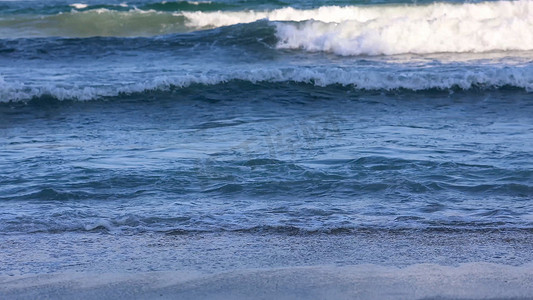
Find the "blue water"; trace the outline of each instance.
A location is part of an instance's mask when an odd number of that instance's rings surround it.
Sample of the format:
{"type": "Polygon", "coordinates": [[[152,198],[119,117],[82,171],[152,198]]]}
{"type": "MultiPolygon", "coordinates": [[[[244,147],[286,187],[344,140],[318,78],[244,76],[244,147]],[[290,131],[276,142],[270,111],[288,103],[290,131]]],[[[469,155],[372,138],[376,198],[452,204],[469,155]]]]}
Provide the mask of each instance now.
{"type": "MultiPolygon", "coordinates": [[[[533,230],[533,19],[533,1],[476,2],[296,1],[220,1],[206,2],[110,1],[69,1],[0,1],[0,240],[20,239],[52,249],[56,243],[104,235],[114,238],[188,236],[211,238],[213,234],[222,234],[237,242],[297,235],[299,243],[321,243],[342,234],[342,240],[369,234],[392,247],[415,249],[418,235],[452,243],[470,241],[478,246],[436,261],[449,264],[482,260],[511,264],[531,261],[530,241],[533,230]],[[492,238],[498,241],[492,250],[484,243],[492,238]],[[516,239],[516,246],[505,246],[504,239],[516,239]],[[473,242],[476,233],[488,238],[473,242]]],[[[9,255],[0,256],[5,263],[0,272],[36,273],[67,270],[81,258],[64,256],[63,264],[24,260],[7,265],[9,255]]],[[[344,260],[333,260],[324,249],[308,262],[302,253],[297,265],[320,263],[387,263],[385,251],[379,260],[368,251],[359,258],[344,244],[344,260]]],[[[420,250],[419,255],[393,257],[393,263],[422,263],[436,259],[430,250],[420,250]]],[[[253,264],[256,257],[270,252],[248,251],[248,266],[263,267],[274,263],[253,264]]],[[[379,256],[380,247],[364,248],[379,256]]],[[[298,251],[312,253],[318,248],[311,247],[298,251]]],[[[157,263],[156,271],[171,267],[157,263]]],[[[88,249],[76,243],[79,254],[88,249]]],[[[103,256],[121,255],[102,250],[103,256]]],[[[198,269],[200,262],[184,265],[198,269]]]]}

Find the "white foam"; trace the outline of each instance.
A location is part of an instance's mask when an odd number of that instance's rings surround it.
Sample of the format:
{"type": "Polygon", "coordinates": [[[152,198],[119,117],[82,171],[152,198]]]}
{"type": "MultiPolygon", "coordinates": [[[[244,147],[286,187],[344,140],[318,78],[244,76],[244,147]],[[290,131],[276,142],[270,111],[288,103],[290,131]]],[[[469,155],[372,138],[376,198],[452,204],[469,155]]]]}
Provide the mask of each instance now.
{"type": "Polygon", "coordinates": [[[187,1],[188,4],[195,5],[206,4],[210,4],[213,2],[209,1],[187,1]]]}
{"type": "Polygon", "coordinates": [[[70,4],[70,6],[75,8],[76,9],[84,9],[88,7],[88,5],[87,4],[79,3],[73,3],[75,4],[70,4]]]}
{"type": "Polygon", "coordinates": [[[278,48],[302,49],[310,51],[327,51],[342,55],[418,53],[459,52],[476,52],[516,50],[533,50],[533,1],[522,0],[520,1],[506,1],[456,4],[438,3],[427,5],[349,6],[344,7],[328,6],[307,10],[300,10],[288,7],[269,11],[209,12],[181,12],[187,19],[187,26],[197,28],[211,28],[266,19],[270,21],[292,21],[277,24],[277,34],[279,41],[278,48]]]}
{"type": "Polygon", "coordinates": [[[383,90],[406,89],[415,91],[431,89],[445,89],[458,88],[466,90],[476,87],[481,88],[497,88],[505,86],[511,86],[523,89],[527,91],[533,91],[533,66],[511,66],[459,67],[453,65],[447,68],[443,67],[436,68],[410,69],[394,67],[371,69],[332,67],[264,67],[260,68],[252,66],[231,71],[222,70],[191,74],[159,76],[149,80],[140,80],[134,84],[125,84],[117,86],[109,86],[104,83],[97,85],[92,82],[86,86],[81,84],[69,86],[65,84],[50,83],[36,86],[15,82],[0,81],[0,100],[5,101],[16,101],[25,100],[44,95],[50,95],[61,100],[69,99],[88,100],[118,95],[122,93],[128,94],[152,90],[165,90],[171,87],[183,88],[195,84],[213,85],[235,80],[240,80],[253,83],[264,82],[292,82],[313,84],[317,86],[342,85],[364,90],[383,90]]]}
{"type": "Polygon", "coordinates": [[[350,12],[353,8],[323,7],[311,10],[300,10],[289,7],[268,11],[229,11],[203,12],[199,11],[191,12],[182,12],[177,14],[187,17],[187,26],[195,28],[213,28],[238,24],[241,23],[249,23],[264,19],[271,21],[301,21],[315,19],[328,22],[332,22],[336,20],[348,20],[350,12]]]}

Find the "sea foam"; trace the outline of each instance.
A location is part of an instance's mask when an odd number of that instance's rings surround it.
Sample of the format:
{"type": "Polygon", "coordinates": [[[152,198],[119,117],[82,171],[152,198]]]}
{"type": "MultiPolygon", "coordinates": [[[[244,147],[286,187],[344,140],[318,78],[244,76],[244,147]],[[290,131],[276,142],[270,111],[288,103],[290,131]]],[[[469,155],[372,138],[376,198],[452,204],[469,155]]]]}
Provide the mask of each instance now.
{"type": "Polygon", "coordinates": [[[325,51],[343,55],[372,55],[410,53],[477,52],[519,50],[533,50],[533,1],[500,1],[498,2],[466,3],[462,4],[436,3],[428,5],[399,5],[365,6],[326,6],[314,9],[300,10],[291,7],[267,11],[211,12],[188,12],[180,13],[187,18],[186,25],[195,28],[212,28],[256,21],[262,19],[277,21],[278,48],[301,49],[309,51],[325,51]]]}
{"type": "Polygon", "coordinates": [[[70,6],[76,9],[84,9],[88,7],[88,5],[87,4],[79,3],[73,3],[75,4],[70,4],[70,6]]]}

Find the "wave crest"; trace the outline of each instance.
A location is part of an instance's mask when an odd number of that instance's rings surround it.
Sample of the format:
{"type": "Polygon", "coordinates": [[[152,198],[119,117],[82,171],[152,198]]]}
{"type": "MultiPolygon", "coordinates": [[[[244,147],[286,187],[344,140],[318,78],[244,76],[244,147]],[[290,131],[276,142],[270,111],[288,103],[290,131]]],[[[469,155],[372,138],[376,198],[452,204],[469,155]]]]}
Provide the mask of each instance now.
{"type": "Polygon", "coordinates": [[[15,82],[6,82],[0,76],[0,100],[4,102],[13,101],[23,101],[42,96],[51,96],[60,100],[89,100],[135,93],[188,87],[195,84],[206,85],[213,85],[222,84],[234,81],[242,81],[254,84],[263,82],[274,83],[288,82],[310,84],[321,87],[339,85],[360,90],[406,90],[419,91],[435,89],[440,90],[447,90],[456,89],[467,90],[476,88],[483,89],[496,89],[506,87],[511,87],[533,91],[533,70],[532,66],[518,67],[503,67],[491,66],[469,70],[452,68],[446,69],[441,68],[421,70],[385,69],[374,70],[370,69],[312,67],[296,67],[253,69],[244,69],[228,72],[211,71],[200,74],[189,74],[170,76],[162,76],[132,84],[126,84],[119,86],[111,86],[103,84],[99,86],[58,86],[54,84],[39,86],[31,86],[15,82]]]}
{"type": "Polygon", "coordinates": [[[325,6],[312,9],[301,9],[286,7],[274,9],[228,11],[229,7],[207,2],[166,2],[156,3],[138,8],[133,6],[87,6],[81,3],[72,4],[72,10],[52,15],[19,15],[0,20],[1,35],[5,37],[34,37],[57,36],[77,37],[100,36],[150,36],[195,31],[263,20],[277,22],[279,48],[301,49],[312,51],[327,51],[342,55],[454,52],[478,52],[506,50],[533,50],[533,0],[518,0],[459,4],[437,3],[426,5],[325,6]]]}
{"type": "Polygon", "coordinates": [[[457,4],[435,3],[430,5],[348,6],[344,7],[328,6],[306,10],[301,10],[288,7],[269,11],[207,12],[183,12],[187,26],[193,28],[212,28],[256,21],[262,19],[277,21],[279,48],[300,49],[311,51],[326,51],[341,55],[378,55],[383,54],[457,52],[477,52],[519,50],[533,50],[533,1],[523,0],[457,4]]]}
{"type": "Polygon", "coordinates": [[[390,55],[408,53],[420,54],[446,52],[478,52],[520,50],[533,50],[533,2],[521,2],[505,2],[457,5],[445,4],[436,4],[424,7],[400,8],[396,10],[385,10],[382,14],[359,19],[327,23],[320,21],[308,21],[301,23],[277,23],[278,48],[283,48],[330,52],[341,55],[390,55]]]}

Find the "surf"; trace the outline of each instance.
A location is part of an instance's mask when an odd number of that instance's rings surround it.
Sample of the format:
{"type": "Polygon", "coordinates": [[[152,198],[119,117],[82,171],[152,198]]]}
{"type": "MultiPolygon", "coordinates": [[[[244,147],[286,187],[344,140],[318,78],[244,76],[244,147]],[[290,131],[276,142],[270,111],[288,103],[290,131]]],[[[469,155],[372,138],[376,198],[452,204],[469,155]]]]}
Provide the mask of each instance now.
{"type": "Polygon", "coordinates": [[[390,55],[408,53],[422,54],[447,52],[462,53],[466,52],[515,51],[533,50],[533,1],[521,0],[471,3],[385,4],[335,6],[322,6],[314,8],[296,8],[289,6],[277,8],[247,8],[209,2],[169,2],[153,3],[138,7],[133,5],[108,5],[92,6],[82,3],[71,4],[68,10],[53,14],[8,14],[0,19],[0,38],[40,37],[76,37],[111,36],[120,37],[155,36],[207,30],[239,24],[247,24],[265,20],[276,28],[277,49],[295,49],[313,52],[327,52],[345,56],[358,55],[390,55]]]}
{"type": "Polygon", "coordinates": [[[186,19],[185,24],[192,28],[213,28],[251,22],[263,19],[276,23],[278,42],[278,49],[301,49],[307,51],[324,51],[346,56],[351,55],[390,55],[407,53],[476,52],[526,50],[533,50],[533,1],[499,1],[492,2],[453,4],[449,3],[435,3],[427,5],[397,5],[345,6],[325,6],[314,9],[302,10],[289,7],[267,11],[211,12],[182,12],[186,19]]]}
{"type": "Polygon", "coordinates": [[[252,66],[234,70],[213,70],[202,72],[198,74],[187,73],[170,75],[158,75],[152,78],[142,77],[135,83],[124,83],[112,85],[104,82],[79,83],[65,84],[58,86],[56,82],[42,82],[38,85],[26,84],[22,82],[8,81],[0,77],[0,96],[1,102],[19,101],[26,101],[36,97],[49,96],[59,100],[92,100],[141,93],[149,93],[160,91],[180,90],[194,85],[205,86],[223,86],[230,83],[245,84],[259,84],[263,83],[278,84],[305,84],[318,87],[333,87],[337,86],[357,91],[389,91],[400,90],[417,91],[440,90],[446,91],[463,90],[488,90],[513,88],[528,92],[533,91],[533,66],[503,67],[490,66],[478,67],[474,70],[468,70],[463,67],[457,69],[452,65],[449,69],[439,68],[421,70],[415,69],[411,70],[399,67],[380,70],[334,67],[327,68],[315,67],[272,67],[256,69],[252,66]]]}

